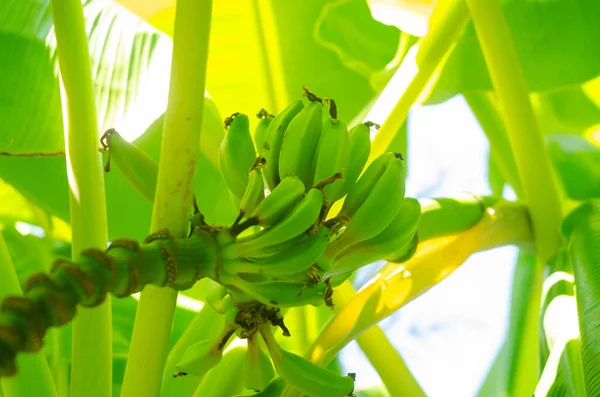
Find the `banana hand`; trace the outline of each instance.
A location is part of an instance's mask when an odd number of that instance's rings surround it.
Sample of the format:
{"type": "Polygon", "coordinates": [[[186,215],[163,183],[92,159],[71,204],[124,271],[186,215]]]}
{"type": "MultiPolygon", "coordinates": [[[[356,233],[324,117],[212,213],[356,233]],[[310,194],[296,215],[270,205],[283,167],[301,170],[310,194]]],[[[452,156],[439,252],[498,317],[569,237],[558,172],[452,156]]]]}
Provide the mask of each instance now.
{"type": "Polygon", "coordinates": [[[323,201],[323,193],[318,189],[311,189],[299,203],[294,208],[288,215],[275,225],[253,235],[240,239],[233,243],[223,246],[221,252],[222,258],[229,259],[253,256],[253,254],[259,252],[264,248],[282,243],[298,236],[307,231],[318,219],[321,212],[323,201]]]}
{"type": "Polygon", "coordinates": [[[281,281],[274,281],[252,282],[246,280],[241,277],[222,272],[220,276],[220,282],[226,286],[236,288],[264,305],[282,308],[301,306],[309,304],[314,305],[318,305],[322,303],[324,294],[327,288],[325,284],[321,283],[316,285],[308,285],[304,283],[281,281]]]}
{"type": "Polygon", "coordinates": [[[231,193],[240,200],[244,194],[248,180],[248,174],[256,157],[254,146],[250,133],[248,116],[237,113],[226,120],[227,132],[221,144],[219,154],[219,160],[222,174],[227,185],[231,193]]]}
{"type": "Polygon", "coordinates": [[[275,254],[267,257],[253,258],[246,258],[233,262],[225,262],[223,266],[227,272],[236,274],[245,273],[256,273],[271,277],[279,278],[307,271],[322,255],[326,247],[331,234],[327,228],[321,227],[318,234],[308,235],[287,249],[282,250],[275,254]]]}
{"type": "Polygon", "coordinates": [[[341,214],[351,218],[345,230],[338,239],[334,241],[326,251],[326,257],[335,258],[340,251],[358,242],[372,238],[383,231],[392,221],[398,213],[403,202],[405,190],[404,167],[402,160],[393,153],[387,153],[375,160],[350,192],[342,208],[341,214]],[[378,159],[383,159],[380,163],[378,159]]]}

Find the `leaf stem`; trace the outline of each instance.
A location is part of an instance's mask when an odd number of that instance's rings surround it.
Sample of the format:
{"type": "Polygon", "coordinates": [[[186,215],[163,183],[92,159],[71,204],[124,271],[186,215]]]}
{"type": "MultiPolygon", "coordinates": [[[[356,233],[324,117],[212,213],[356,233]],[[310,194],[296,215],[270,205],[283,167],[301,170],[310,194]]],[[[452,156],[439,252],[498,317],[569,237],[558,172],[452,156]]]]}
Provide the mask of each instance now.
{"type": "Polygon", "coordinates": [[[373,140],[369,163],[385,151],[392,142],[406,120],[410,107],[415,103],[436,70],[445,58],[458,36],[462,31],[468,19],[468,14],[463,0],[439,0],[432,15],[430,31],[419,41],[419,48],[416,58],[418,70],[404,91],[402,95],[389,115],[384,122],[373,140]]]}
{"type": "MultiPolygon", "coordinates": [[[[212,4],[212,0],[178,0],[176,7],[173,50],[169,97],[165,119],[151,229],[155,231],[166,228],[175,236],[185,236],[189,223],[189,210],[191,206],[193,182],[196,165],[204,103],[204,96],[212,4]]],[[[121,396],[159,396],[169,343],[177,294],[175,290],[149,286],[141,293],[121,396]]]]}
{"type": "Polygon", "coordinates": [[[483,53],[498,100],[515,158],[523,188],[524,197],[529,205],[537,251],[542,264],[560,247],[561,242],[559,232],[561,221],[561,205],[557,186],[544,143],[533,112],[526,81],[518,60],[508,27],[498,0],[466,0],[482,49],[483,53]]]}
{"type": "MultiPolygon", "coordinates": [[[[0,378],[0,391],[4,392],[4,397],[39,396],[55,397],[57,395],[56,388],[43,350],[33,354],[19,355],[17,358],[17,364],[18,372],[16,376],[9,378],[0,378]]],[[[22,290],[4,239],[0,232],[0,301],[10,295],[22,295],[22,290]]]]}
{"type": "MultiPolygon", "coordinates": [[[[81,251],[91,247],[105,249],[107,242],[106,207],[101,156],[98,150],[99,140],[88,45],[82,4],[80,0],[51,0],[52,13],[57,43],[57,49],[63,92],[62,99],[65,124],[65,140],[70,199],[70,206],[72,233],[72,258],[76,261],[81,251]]],[[[109,396],[112,391],[112,350],[111,301],[108,297],[102,305],[94,309],[79,309],[73,323],[73,337],[71,375],[71,395],[75,397],[82,396],[109,396]]]]}

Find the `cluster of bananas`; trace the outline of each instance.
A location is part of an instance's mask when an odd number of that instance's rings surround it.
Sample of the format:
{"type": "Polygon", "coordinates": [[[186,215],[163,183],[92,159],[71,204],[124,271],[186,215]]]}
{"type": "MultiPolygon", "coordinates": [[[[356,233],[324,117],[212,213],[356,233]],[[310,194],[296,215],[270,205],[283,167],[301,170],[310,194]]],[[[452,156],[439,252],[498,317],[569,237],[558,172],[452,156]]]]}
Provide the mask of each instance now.
{"type": "Polygon", "coordinates": [[[247,342],[246,356],[243,361],[242,370],[243,384],[246,389],[263,392],[256,395],[279,396],[285,387],[290,386],[304,394],[314,397],[340,397],[353,395],[355,374],[343,376],[315,364],[298,355],[281,348],[272,334],[271,325],[276,325],[284,330],[284,335],[290,335],[283,322],[283,318],[279,309],[254,302],[243,304],[235,301],[225,288],[215,283],[209,290],[207,301],[214,309],[223,314],[225,319],[224,326],[216,337],[198,342],[190,346],[179,360],[174,377],[186,376],[190,375],[202,377],[212,368],[218,365],[221,361],[230,338],[235,334],[247,342]],[[279,377],[275,377],[275,368],[279,377]]]}
{"type": "Polygon", "coordinates": [[[417,246],[416,231],[422,209],[416,199],[405,197],[405,170],[402,155],[393,153],[385,153],[374,160],[363,173],[370,151],[370,123],[362,123],[349,130],[344,122],[338,119],[335,102],[330,99],[322,99],[305,89],[308,104],[298,99],[275,117],[262,110],[258,115],[260,120],[252,137],[248,116],[237,113],[226,119],[227,133],[221,145],[219,156],[222,173],[232,196],[239,204],[239,216],[231,227],[223,229],[217,238],[220,246],[221,265],[217,280],[243,301],[255,300],[267,305],[283,308],[308,304],[331,303],[331,286],[338,285],[360,267],[378,260],[405,261],[411,257],[417,246]],[[334,204],[345,197],[344,201],[336,214],[334,204]]]}

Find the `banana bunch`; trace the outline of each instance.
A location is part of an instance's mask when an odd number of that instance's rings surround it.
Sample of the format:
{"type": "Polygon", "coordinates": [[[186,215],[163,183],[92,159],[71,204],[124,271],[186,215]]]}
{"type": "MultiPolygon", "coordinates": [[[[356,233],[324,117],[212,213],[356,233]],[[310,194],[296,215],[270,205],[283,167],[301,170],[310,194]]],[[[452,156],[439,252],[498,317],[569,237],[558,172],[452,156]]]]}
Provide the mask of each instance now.
{"type": "Polygon", "coordinates": [[[418,201],[405,197],[405,171],[402,155],[386,152],[371,163],[363,173],[370,151],[371,122],[359,124],[350,129],[338,118],[335,100],[319,97],[305,88],[306,102],[296,101],[274,117],[263,109],[257,115],[259,119],[252,139],[247,116],[236,114],[225,120],[228,132],[221,146],[221,168],[232,195],[240,199],[240,213],[233,225],[220,229],[215,240],[219,243],[221,264],[216,280],[241,300],[253,300],[272,307],[285,308],[308,304],[330,303],[331,281],[335,285],[363,265],[383,259],[402,262],[410,258],[415,251],[418,240],[416,235],[421,209],[418,201]],[[335,202],[346,197],[340,212],[334,216],[330,212],[335,202]]]}

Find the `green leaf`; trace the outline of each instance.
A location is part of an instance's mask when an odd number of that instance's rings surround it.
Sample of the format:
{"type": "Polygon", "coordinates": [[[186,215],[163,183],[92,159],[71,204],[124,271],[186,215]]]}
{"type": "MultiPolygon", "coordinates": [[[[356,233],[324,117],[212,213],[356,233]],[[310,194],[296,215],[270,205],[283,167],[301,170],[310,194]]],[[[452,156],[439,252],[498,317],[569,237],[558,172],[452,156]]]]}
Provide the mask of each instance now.
{"type": "Polygon", "coordinates": [[[600,197],[600,149],[583,137],[575,135],[565,134],[551,134],[547,136],[548,150],[552,161],[568,196],[576,200],[583,200],[600,197]]]}
{"type": "Polygon", "coordinates": [[[532,96],[532,103],[537,116],[538,121],[543,132],[548,133],[569,133],[581,135],[588,129],[600,123],[600,109],[598,101],[600,98],[600,91],[595,88],[600,80],[597,78],[581,86],[570,87],[541,93],[532,96]]]}
{"type": "MultiPolygon", "coordinates": [[[[530,91],[543,91],[580,84],[597,76],[600,71],[600,54],[597,50],[597,43],[600,39],[600,25],[591,15],[600,15],[600,2],[593,0],[540,0],[536,1],[506,0],[503,4],[503,11],[530,91]]],[[[437,103],[442,102],[459,93],[481,90],[491,90],[492,86],[472,23],[469,23],[443,68],[427,103],[437,103]]]]}
{"type": "MultiPolygon", "coordinates": [[[[57,155],[64,152],[64,143],[56,58],[56,42],[53,31],[49,0],[11,0],[0,3],[0,15],[11,15],[0,20],[0,42],[4,58],[12,61],[0,63],[0,115],[3,121],[0,131],[0,153],[7,155],[57,155]]],[[[168,84],[168,65],[171,49],[170,39],[120,7],[110,2],[95,0],[86,0],[84,4],[98,114],[99,130],[121,124],[139,135],[152,120],[152,116],[163,110],[166,103],[166,91],[168,84]]]]}
{"type": "MultiPolygon", "coordinates": [[[[208,65],[207,88],[223,114],[228,115],[237,112],[254,115],[262,106],[274,114],[280,111],[292,100],[300,97],[304,84],[317,94],[335,99],[338,105],[340,118],[349,121],[375,99],[391,76],[385,69],[394,58],[399,42],[400,30],[374,21],[365,0],[306,0],[301,2],[280,0],[265,1],[238,0],[233,8],[229,2],[214,2],[208,65]]],[[[152,5],[134,0],[118,0],[124,5],[166,32],[172,32],[174,2],[169,0],[152,0],[152,5]]]]}
{"type": "Polygon", "coordinates": [[[600,394],[600,258],[600,200],[591,200],[580,206],[569,214],[563,224],[563,234],[567,240],[568,251],[567,252],[574,269],[577,302],[581,340],[581,354],[587,395],[592,396],[600,394]]]}

